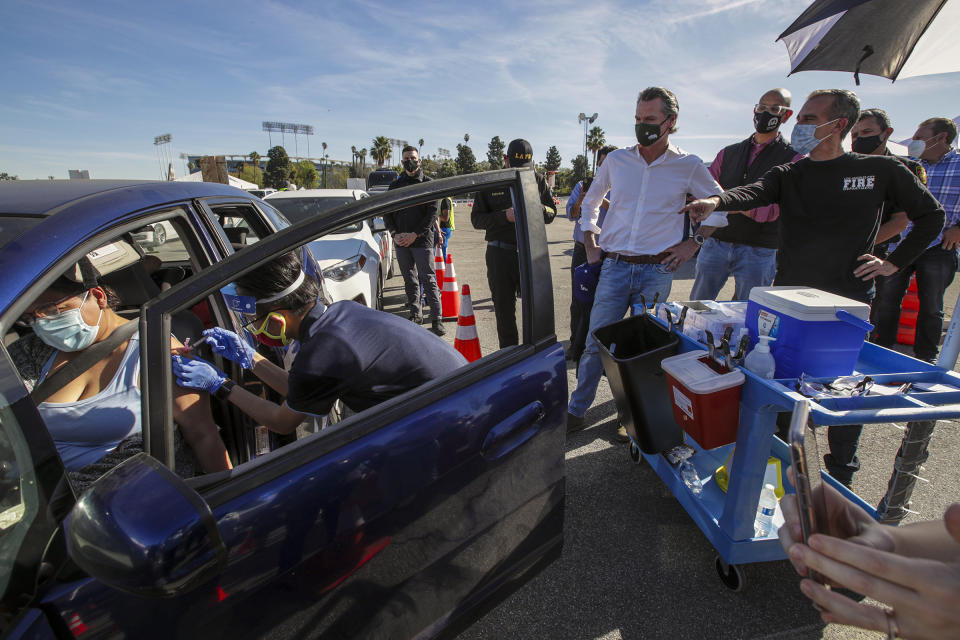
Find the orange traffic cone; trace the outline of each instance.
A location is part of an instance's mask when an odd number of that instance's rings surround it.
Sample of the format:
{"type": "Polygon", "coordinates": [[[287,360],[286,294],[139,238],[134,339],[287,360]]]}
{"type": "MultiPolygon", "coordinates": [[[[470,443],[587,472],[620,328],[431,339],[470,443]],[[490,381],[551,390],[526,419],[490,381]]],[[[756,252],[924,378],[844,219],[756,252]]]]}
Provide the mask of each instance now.
{"type": "Polygon", "coordinates": [[[449,321],[457,320],[460,312],[460,299],[456,277],[451,253],[448,252],[441,297],[442,313],[442,320],[449,321]]]}
{"type": "Polygon", "coordinates": [[[476,325],[471,302],[469,285],[463,285],[461,310],[459,315],[454,345],[455,349],[465,357],[469,363],[482,357],[476,325]]]}
{"type": "Polygon", "coordinates": [[[434,265],[436,280],[438,287],[442,292],[443,289],[443,285],[445,270],[442,251],[442,247],[436,246],[434,254],[434,265]]]}

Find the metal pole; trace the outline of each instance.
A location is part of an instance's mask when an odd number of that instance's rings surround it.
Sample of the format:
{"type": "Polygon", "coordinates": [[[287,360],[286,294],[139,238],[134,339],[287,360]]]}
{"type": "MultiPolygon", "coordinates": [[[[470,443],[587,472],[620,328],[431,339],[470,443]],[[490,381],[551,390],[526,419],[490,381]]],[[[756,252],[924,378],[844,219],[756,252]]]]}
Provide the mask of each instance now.
{"type": "Polygon", "coordinates": [[[958,318],[960,318],[960,297],[954,308],[951,319],[937,363],[937,366],[941,367],[947,370],[952,370],[956,364],[960,350],[960,326],[958,326],[958,318]]]}
{"type": "Polygon", "coordinates": [[[929,456],[928,446],[936,426],[936,421],[909,422],[905,429],[901,445],[894,462],[894,469],[888,484],[888,489],[877,508],[878,520],[886,524],[899,524],[909,512],[908,505],[922,466],[929,456]]]}

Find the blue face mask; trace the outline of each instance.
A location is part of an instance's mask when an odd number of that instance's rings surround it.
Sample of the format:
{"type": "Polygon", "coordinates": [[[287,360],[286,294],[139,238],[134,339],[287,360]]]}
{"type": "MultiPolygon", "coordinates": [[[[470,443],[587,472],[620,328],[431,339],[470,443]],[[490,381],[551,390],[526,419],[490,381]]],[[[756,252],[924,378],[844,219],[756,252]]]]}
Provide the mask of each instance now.
{"type": "Polygon", "coordinates": [[[813,151],[818,145],[832,135],[832,133],[822,139],[817,139],[814,134],[818,128],[836,122],[840,118],[818,125],[796,123],[791,134],[791,146],[800,154],[806,155],[813,151]]]}
{"type": "Polygon", "coordinates": [[[79,307],[61,312],[54,316],[38,318],[33,322],[33,329],[36,334],[43,342],[56,349],[66,352],[82,351],[93,343],[98,333],[100,320],[102,316],[101,308],[96,325],[90,325],[86,323],[81,314],[81,309],[89,294],[89,290],[85,295],[79,307]]]}

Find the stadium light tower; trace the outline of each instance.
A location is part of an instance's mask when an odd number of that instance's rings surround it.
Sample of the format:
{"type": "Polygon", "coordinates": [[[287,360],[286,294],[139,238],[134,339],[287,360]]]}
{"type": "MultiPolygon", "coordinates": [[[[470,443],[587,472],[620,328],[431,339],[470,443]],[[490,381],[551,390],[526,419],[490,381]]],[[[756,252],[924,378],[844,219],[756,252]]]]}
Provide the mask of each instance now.
{"type": "Polygon", "coordinates": [[[578,122],[583,123],[584,127],[583,157],[587,158],[587,146],[588,126],[597,120],[598,116],[596,112],[591,116],[587,117],[585,113],[581,112],[578,116],[578,122]]]}
{"type": "Polygon", "coordinates": [[[154,144],[157,148],[158,158],[160,165],[160,170],[161,180],[169,180],[169,168],[172,164],[172,159],[169,145],[172,141],[172,135],[168,133],[154,137],[154,144]]]}

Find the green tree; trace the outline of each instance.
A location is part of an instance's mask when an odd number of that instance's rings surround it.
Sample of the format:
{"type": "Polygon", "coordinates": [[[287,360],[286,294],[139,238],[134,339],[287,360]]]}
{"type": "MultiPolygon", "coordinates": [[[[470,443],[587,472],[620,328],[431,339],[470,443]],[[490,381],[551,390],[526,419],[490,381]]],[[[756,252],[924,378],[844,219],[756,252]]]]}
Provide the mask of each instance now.
{"type": "Polygon", "coordinates": [[[264,175],[258,164],[249,163],[245,163],[240,169],[238,173],[238,177],[243,180],[257,184],[261,189],[264,185],[264,175]]]}
{"type": "Polygon", "coordinates": [[[562,159],[556,146],[555,145],[549,147],[544,165],[544,168],[549,171],[557,171],[561,167],[562,159]]]}
{"type": "Polygon", "coordinates": [[[418,139],[418,155],[422,160],[422,148],[425,142],[423,138],[418,139]]]}
{"type": "Polygon", "coordinates": [[[313,162],[309,160],[300,160],[294,167],[294,182],[300,187],[308,189],[312,189],[317,187],[319,183],[319,174],[313,162]]]}
{"type": "Polygon", "coordinates": [[[444,159],[442,162],[438,163],[438,168],[436,169],[434,177],[439,178],[451,177],[457,175],[457,165],[452,159],[444,159]]]}
{"type": "Polygon", "coordinates": [[[261,157],[258,152],[252,151],[248,156],[250,162],[254,164],[258,169],[260,166],[261,157]]]}
{"type": "Polygon", "coordinates": [[[457,157],[455,161],[459,174],[467,174],[476,172],[476,159],[472,150],[469,146],[457,143],[457,157]]]}
{"type": "Polygon", "coordinates": [[[4,172],[0,173],[0,181],[9,181],[18,180],[18,176],[9,174],[7,172],[4,172]]]}
{"type": "Polygon", "coordinates": [[[376,161],[378,168],[382,168],[391,155],[391,147],[389,139],[384,136],[378,136],[372,139],[372,147],[370,151],[372,158],[376,161]]]}
{"type": "Polygon", "coordinates": [[[498,136],[494,136],[491,140],[488,145],[487,159],[489,164],[490,169],[502,169],[504,166],[503,158],[505,146],[504,142],[498,136]]]}
{"type": "Polygon", "coordinates": [[[588,133],[587,142],[587,148],[593,153],[593,167],[595,172],[596,166],[597,153],[606,143],[604,131],[598,126],[594,126],[588,133]]]}
{"type": "Polygon", "coordinates": [[[465,133],[467,134],[464,134],[464,142],[465,144],[469,142],[470,137],[469,133],[465,133]]]}
{"type": "Polygon", "coordinates": [[[264,177],[264,186],[271,188],[280,189],[285,188],[287,183],[290,179],[293,168],[287,153],[282,146],[277,145],[268,150],[268,160],[264,177]]]}
{"type": "Polygon", "coordinates": [[[589,160],[582,154],[578,154],[573,161],[573,175],[574,183],[583,180],[587,177],[589,170],[589,160]]]}

